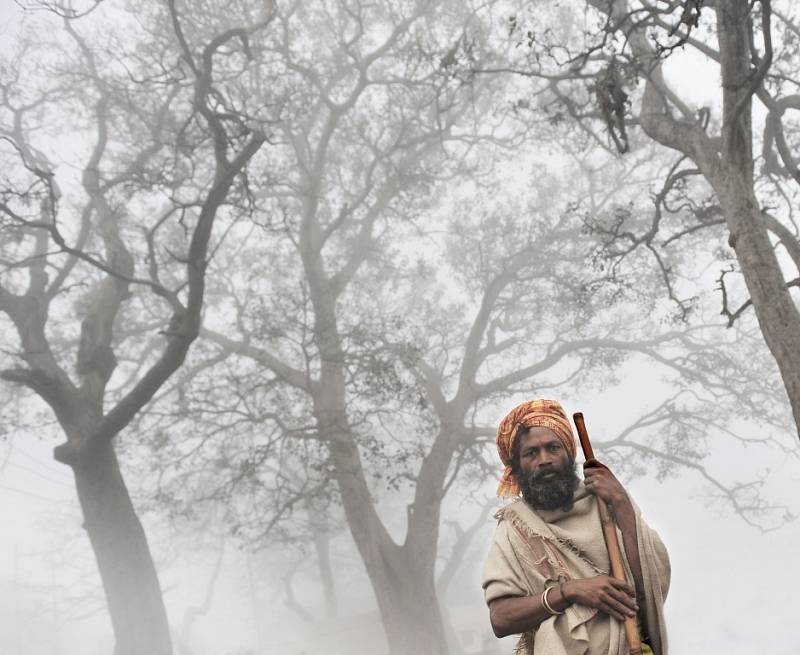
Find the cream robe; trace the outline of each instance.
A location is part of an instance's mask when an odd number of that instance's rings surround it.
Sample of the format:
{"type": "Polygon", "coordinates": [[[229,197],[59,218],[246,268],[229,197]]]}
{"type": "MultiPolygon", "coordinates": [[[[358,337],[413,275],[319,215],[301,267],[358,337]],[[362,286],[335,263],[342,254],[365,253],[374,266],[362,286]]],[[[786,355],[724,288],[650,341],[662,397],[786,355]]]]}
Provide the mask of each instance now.
{"type": "MultiPolygon", "coordinates": [[[[576,491],[574,506],[568,513],[562,510],[534,510],[519,498],[496,513],[498,523],[483,575],[483,586],[487,603],[502,596],[539,596],[546,587],[565,580],[610,575],[610,564],[602,533],[596,498],[580,483],[576,491]]],[[[538,629],[522,635],[516,652],[527,655],[629,655],[622,623],[597,610],[577,604],[571,604],[562,615],[555,615],[542,622],[538,629]]],[[[663,613],[663,605],[670,581],[670,565],[666,549],[655,531],[644,522],[637,506],[632,502],[636,518],[638,546],[644,581],[644,626],[655,655],[667,655],[667,638],[663,613]]],[[[627,561],[624,557],[627,579],[634,584],[627,561]]],[[[619,542],[624,554],[623,538],[618,529],[619,542]]]]}

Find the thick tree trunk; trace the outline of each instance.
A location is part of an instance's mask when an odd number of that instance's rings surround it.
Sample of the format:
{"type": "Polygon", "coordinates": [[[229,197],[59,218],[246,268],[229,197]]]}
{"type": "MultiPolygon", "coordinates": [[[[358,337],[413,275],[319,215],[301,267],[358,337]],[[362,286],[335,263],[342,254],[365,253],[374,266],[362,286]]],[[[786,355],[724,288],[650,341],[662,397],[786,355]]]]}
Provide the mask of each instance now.
{"type": "Polygon", "coordinates": [[[398,548],[391,562],[383,561],[381,574],[372,578],[373,586],[382,617],[391,655],[447,655],[448,649],[445,629],[435,588],[432,562],[423,562],[414,548],[398,548]]]}
{"type": "MultiPolygon", "coordinates": [[[[712,140],[698,122],[678,121],[669,113],[664,90],[667,86],[660,64],[644,30],[632,24],[628,2],[615,3],[613,16],[619,25],[627,28],[636,56],[651,70],[645,90],[640,118],[644,131],[657,142],[683,153],[695,162],[716,193],[728,227],[730,244],[735,251],[763,337],[778,366],[797,426],[800,432],[800,313],[787,287],[786,279],[772,245],[755,193],[751,97],[757,89],[757,74],[752,68],[749,21],[753,5],[739,0],[719,0],[715,5],[723,103],[721,140],[712,140]]],[[[608,11],[609,5],[597,0],[588,1],[602,11],[608,11]]]]}
{"type": "MultiPolygon", "coordinates": [[[[391,655],[448,655],[447,641],[435,588],[434,571],[438,541],[438,504],[435,509],[436,521],[422,521],[425,528],[423,535],[414,526],[415,521],[409,521],[407,544],[401,547],[392,540],[375,508],[364,471],[357,441],[350,424],[347,408],[345,364],[347,360],[338,326],[336,308],[337,299],[336,284],[328,277],[320,254],[322,241],[320,225],[316,220],[320,173],[308,180],[309,193],[301,235],[301,254],[309,285],[314,312],[314,334],[321,358],[320,376],[312,394],[317,425],[320,433],[327,440],[343,507],[351,534],[367,571],[376,598],[389,645],[391,655]]],[[[438,492],[424,493],[417,489],[414,507],[429,506],[429,501],[440,502],[443,481],[439,480],[438,492]]]]}
{"type": "Polygon", "coordinates": [[[731,185],[727,192],[720,195],[720,202],[731,232],[731,243],[734,247],[763,337],[778,366],[792,409],[796,425],[800,432],[800,315],[788,290],[774,251],[760,217],[760,210],[748,189],[731,185]]]}
{"type": "Polygon", "coordinates": [[[144,531],[134,509],[121,473],[111,441],[98,441],[76,461],[72,463],[78,494],[84,517],[84,525],[93,548],[104,588],[116,640],[114,655],[171,655],[172,649],[166,612],[158,579],[144,531]]]}
{"type": "Polygon", "coordinates": [[[414,529],[415,520],[409,523],[409,537],[405,546],[399,546],[391,540],[375,509],[364,475],[359,451],[349,427],[344,402],[344,380],[339,366],[323,363],[319,396],[315,398],[317,420],[320,432],[328,437],[340,493],[351,533],[364,563],[376,598],[389,645],[391,655],[448,655],[448,647],[435,588],[434,569],[437,549],[438,529],[429,530],[422,535],[414,529]]]}
{"type": "Polygon", "coordinates": [[[391,655],[447,655],[448,651],[444,628],[435,588],[434,569],[438,534],[437,530],[410,540],[402,547],[394,543],[389,537],[374,508],[362,471],[357,446],[339,429],[325,430],[325,421],[320,421],[321,433],[335,435],[331,450],[343,503],[350,530],[364,563],[376,598],[389,645],[391,655]],[[421,547],[413,547],[411,543],[420,543],[421,547]]]}
{"type": "Polygon", "coordinates": [[[716,6],[723,96],[723,125],[719,174],[708,176],[717,193],[730,233],[730,244],[734,248],[764,339],[778,366],[791,404],[796,425],[800,428],[800,313],[786,286],[786,281],[770,240],[754,190],[751,106],[753,72],[751,68],[748,21],[751,10],[749,4],[731,0],[723,0],[716,6]]]}

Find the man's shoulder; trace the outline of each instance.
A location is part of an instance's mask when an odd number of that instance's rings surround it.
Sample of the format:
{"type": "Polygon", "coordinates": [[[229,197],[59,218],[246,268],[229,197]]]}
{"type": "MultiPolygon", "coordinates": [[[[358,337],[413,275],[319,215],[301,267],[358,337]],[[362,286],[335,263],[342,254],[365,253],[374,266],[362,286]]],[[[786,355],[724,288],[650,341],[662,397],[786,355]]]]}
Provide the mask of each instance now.
{"type": "Polygon", "coordinates": [[[509,502],[497,510],[493,516],[497,520],[498,524],[518,517],[523,506],[524,507],[528,507],[524,500],[521,498],[516,498],[509,502]]]}
{"type": "Polygon", "coordinates": [[[518,498],[501,507],[493,516],[497,520],[496,535],[506,535],[508,539],[513,534],[522,536],[526,539],[548,536],[549,532],[538,513],[523,498],[518,498]]]}

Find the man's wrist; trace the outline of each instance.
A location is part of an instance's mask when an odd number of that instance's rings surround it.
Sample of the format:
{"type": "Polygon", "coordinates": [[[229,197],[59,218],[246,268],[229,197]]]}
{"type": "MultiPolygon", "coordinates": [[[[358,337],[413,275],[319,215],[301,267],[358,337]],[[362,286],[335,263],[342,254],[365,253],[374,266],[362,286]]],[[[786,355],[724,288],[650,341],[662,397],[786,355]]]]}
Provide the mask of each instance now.
{"type": "Polygon", "coordinates": [[[574,601],[574,589],[571,581],[564,581],[559,584],[559,600],[564,603],[564,607],[571,605],[574,601]]]}
{"type": "Polygon", "coordinates": [[[613,498],[611,502],[612,508],[617,514],[621,511],[625,511],[632,510],[632,506],[629,499],[628,495],[623,491],[613,498]]]}

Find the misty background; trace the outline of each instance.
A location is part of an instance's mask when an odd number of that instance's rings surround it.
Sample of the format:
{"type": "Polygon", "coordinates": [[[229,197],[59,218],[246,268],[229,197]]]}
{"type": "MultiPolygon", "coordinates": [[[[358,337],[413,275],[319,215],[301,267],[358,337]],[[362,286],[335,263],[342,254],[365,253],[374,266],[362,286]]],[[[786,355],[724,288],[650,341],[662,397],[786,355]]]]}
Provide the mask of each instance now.
{"type": "Polygon", "coordinates": [[[494,444],[495,427],[511,407],[534,396],[559,399],[568,413],[582,410],[598,457],[617,474],[669,549],[673,577],[666,607],[671,653],[795,654],[791,628],[800,574],[790,546],[799,540],[800,337],[797,125],[800,19],[792,2],[578,1],[335,0],[255,1],[6,0],[0,4],[0,499],[0,652],[18,654],[209,655],[355,653],[499,655],[513,652],[515,638],[494,639],[481,591],[481,570],[493,532],[501,465],[494,444]]]}

